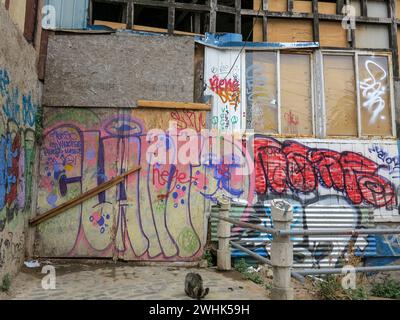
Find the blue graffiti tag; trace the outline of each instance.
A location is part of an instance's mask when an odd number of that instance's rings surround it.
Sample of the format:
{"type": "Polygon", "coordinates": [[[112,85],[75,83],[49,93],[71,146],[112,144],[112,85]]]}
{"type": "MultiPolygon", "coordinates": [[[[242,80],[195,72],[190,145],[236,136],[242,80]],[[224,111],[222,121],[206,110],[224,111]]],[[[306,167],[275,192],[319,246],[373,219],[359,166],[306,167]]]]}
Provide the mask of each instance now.
{"type": "Polygon", "coordinates": [[[12,141],[11,134],[7,134],[6,137],[1,136],[0,143],[0,210],[4,208],[6,200],[6,195],[11,191],[12,185],[17,182],[16,176],[9,173],[9,172],[12,167],[12,163],[14,158],[18,157],[18,150],[12,151],[12,141]]]}
{"type": "Polygon", "coordinates": [[[32,103],[32,98],[30,94],[26,96],[24,94],[22,98],[23,108],[23,114],[22,112],[24,126],[25,125],[27,125],[32,127],[35,123],[35,119],[37,108],[37,106],[32,103]]]}

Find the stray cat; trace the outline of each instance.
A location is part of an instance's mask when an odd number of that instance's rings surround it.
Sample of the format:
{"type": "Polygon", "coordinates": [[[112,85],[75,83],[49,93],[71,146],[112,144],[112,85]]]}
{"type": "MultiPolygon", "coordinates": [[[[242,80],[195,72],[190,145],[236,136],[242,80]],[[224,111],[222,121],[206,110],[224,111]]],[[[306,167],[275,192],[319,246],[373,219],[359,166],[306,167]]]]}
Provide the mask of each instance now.
{"type": "Polygon", "coordinates": [[[189,273],[186,275],[185,282],[185,293],[190,297],[194,299],[198,299],[199,300],[205,297],[209,292],[209,288],[204,289],[203,286],[203,282],[202,278],[199,274],[195,273],[189,273]]]}

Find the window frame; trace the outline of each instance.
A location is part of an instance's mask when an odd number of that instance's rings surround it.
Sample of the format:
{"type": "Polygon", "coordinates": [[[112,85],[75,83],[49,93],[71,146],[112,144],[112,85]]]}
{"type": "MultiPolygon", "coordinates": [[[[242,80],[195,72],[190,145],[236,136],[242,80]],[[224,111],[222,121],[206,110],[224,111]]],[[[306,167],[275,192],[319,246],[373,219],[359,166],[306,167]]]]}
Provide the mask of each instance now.
{"type": "Polygon", "coordinates": [[[394,90],[393,69],[393,65],[391,52],[383,51],[359,50],[321,50],[322,59],[321,60],[321,82],[322,90],[323,128],[323,138],[342,139],[354,138],[363,139],[396,139],[396,120],[395,105],[394,90]],[[356,87],[357,119],[357,136],[339,136],[327,135],[327,114],[325,90],[325,81],[324,56],[326,55],[339,55],[352,56],[354,60],[355,83],[356,87]],[[391,104],[390,108],[391,122],[391,136],[373,135],[363,135],[362,130],[361,100],[360,90],[359,67],[359,56],[378,56],[387,57],[390,94],[389,99],[391,104]]]}
{"type": "MultiPolygon", "coordinates": [[[[277,65],[276,72],[276,95],[278,111],[278,122],[277,120],[278,133],[266,133],[270,136],[276,137],[301,138],[316,138],[316,118],[315,106],[316,102],[315,89],[315,77],[314,73],[315,69],[314,65],[315,61],[314,56],[315,51],[310,50],[286,49],[272,49],[270,50],[266,49],[246,48],[244,51],[244,56],[249,52],[272,52],[276,53],[276,61],[277,65]],[[307,55],[309,59],[310,71],[310,90],[311,112],[312,123],[311,126],[312,130],[312,134],[291,134],[283,133],[282,122],[282,111],[281,74],[281,53],[286,54],[290,54],[307,55]]],[[[265,131],[256,130],[255,128],[250,128],[254,130],[254,133],[261,133],[265,134],[265,131]]],[[[247,70],[248,65],[247,65],[245,57],[244,60],[244,70],[247,70]]],[[[246,111],[248,107],[247,102],[247,97],[245,93],[246,105],[246,111]]],[[[244,90],[247,92],[247,88],[245,86],[244,90]]],[[[246,80],[245,82],[247,87],[246,80]]]]}

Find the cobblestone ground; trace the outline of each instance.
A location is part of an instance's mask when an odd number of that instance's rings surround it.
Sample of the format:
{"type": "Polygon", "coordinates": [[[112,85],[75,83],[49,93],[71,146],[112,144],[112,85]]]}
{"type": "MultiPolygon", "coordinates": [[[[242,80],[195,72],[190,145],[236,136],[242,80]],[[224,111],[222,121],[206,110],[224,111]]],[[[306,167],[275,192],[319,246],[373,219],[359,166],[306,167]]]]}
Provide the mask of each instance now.
{"type": "Polygon", "coordinates": [[[46,275],[41,273],[42,268],[28,269],[24,267],[13,281],[11,291],[4,299],[24,299],[41,300],[52,299],[56,300],[77,299],[99,300],[112,299],[147,300],[191,299],[184,294],[184,278],[188,272],[198,272],[203,278],[205,286],[210,288],[210,292],[205,300],[235,300],[248,299],[255,300],[268,299],[268,292],[263,288],[241,278],[241,275],[234,271],[226,273],[218,272],[214,269],[205,269],[157,266],[151,267],[107,264],[101,265],[73,264],[57,264],[56,269],[56,290],[43,290],[41,284],[42,278],[46,275]]]}

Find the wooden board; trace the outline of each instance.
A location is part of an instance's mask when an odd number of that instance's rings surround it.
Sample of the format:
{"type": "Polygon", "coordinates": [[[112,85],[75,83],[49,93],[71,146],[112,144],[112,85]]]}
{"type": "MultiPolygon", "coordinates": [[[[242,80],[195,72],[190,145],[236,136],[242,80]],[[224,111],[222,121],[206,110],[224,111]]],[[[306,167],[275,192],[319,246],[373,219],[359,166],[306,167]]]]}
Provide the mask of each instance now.
{"type": "MultiPolygon", "coordinates": [[[[95,20],[93,25],[100,25],[107,26],[114,29],[127,29],[127,24],[108,21],[99,20],[95,20]]],[[[147,26],[137,25],[135,25],[131,28],[136,31],[152,32],[159,33],[168,33],[168,30],[163,28],[159,28],[147,26]]],[[[179,35],[187,35],[191,36],[196,35],[202,35],[189,32],[174,30],[174,34],[179,35]]]]}
{"type": "Polygon", "coordinates": [[[303,20],[295,21],[291,19],[268,19],[268,42],[298,42],[313,41],[312,21],[303,20]]]}
{"type": "MultiPolygon", "coordinates": [[[[269,1],[268,4],[268,11],[275,12],[286,12],[287,10],[287,0],[276,0],[272,1],[269,1]]],[[[261,0],[255,0],[254,3],[258,2],[258,4],[261,0]]],[[[253,9],[258,10],[259,6],[259,3],[257,6],[258,7],[253,9]]]]}
{"type": "Polygon", "coordinates": [[[293,12],[304,13],[312,13],[312,1],[294,1],[293,4],[293,12]]]}
{"type": "Polygon", "coordinates": [[[399,19],[400,19],[400,0],[397,0],[396,7],[396,18],[399,19]]]}
{"type": "Polygon", "coordinates": [[[99,20],[95,20],[93,24],[96,25],[100,25],[109,27],[113,29],[125,29],[127,28],[127,24],[114,22],[108,21],[99,20]]]}
{"type": "Polygon", "coordinates": [[[326,115],[326,132],[328,136],[357,136],[357,118],[356,95],[354,60],[352,56],[324,55],[324,62],[325,95],[326,115]]]}
{"type": "Polygon", "coordinates": [[[323,47],[339,47],[346,48],[348,45],[347,37],[347,33],[345,29],[343,29],[340,22],[320,21],[319,25],[320,27],[320,45],[323,47]]]}
{"type": "Polygon", "coordinates": [[[137,103],[138,108],[156,108],[177,109],[199,110],[205,111],[209,111],[211,110],[211,106],[210,104],[198,103],[178,102],[170,101],[160,101],[142,100],[138,100],[137,103]]]}
{"type": "Polygon", "coordinates": [[[281,128],[282,134],[293,135],[306,135],[310,136],[313,134],[312,119],[311,80],[311,72],[310,55],[306,54],[293,54],[281,53],[280,60],[281,65],[280,70],[281,94],[281,128]]]}
{"type": "Polygon", "coordinates": [[[336,3],[324,2],[320,2],[319,0],[318,5],[318,13],[321,14],[327,14],[332,15],[336,14],[336,3]]]}

